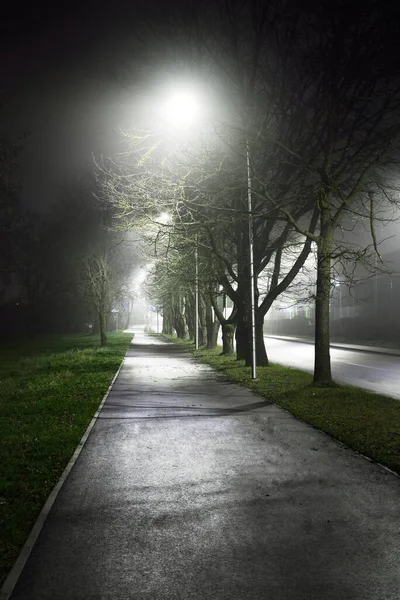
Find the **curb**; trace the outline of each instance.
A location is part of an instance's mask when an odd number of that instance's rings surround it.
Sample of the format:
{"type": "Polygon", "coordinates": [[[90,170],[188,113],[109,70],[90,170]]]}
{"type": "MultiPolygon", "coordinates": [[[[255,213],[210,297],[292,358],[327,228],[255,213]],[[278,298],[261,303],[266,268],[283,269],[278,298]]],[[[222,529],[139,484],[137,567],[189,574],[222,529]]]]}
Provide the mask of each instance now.
{"type": "Polygon", "coordinates": [[[72,456],[66,467],[48,497],[35,523],[12,568],[0,589],[0,600],[9,600],[10,597],[27,561],[43,527],[49,513],[62,487],[79,456],[91,432],[108,397],[112,387],[126,359],[126,353],[123,359],[105,394],[72,456]]]}

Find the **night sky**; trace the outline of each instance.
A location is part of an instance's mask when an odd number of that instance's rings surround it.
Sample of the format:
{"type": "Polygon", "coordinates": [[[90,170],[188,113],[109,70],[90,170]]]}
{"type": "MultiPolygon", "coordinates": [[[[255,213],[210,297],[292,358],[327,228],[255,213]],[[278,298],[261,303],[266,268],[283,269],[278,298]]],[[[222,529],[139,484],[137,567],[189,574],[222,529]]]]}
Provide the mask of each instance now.
{"type": "MultiPolygon", "coordinates": [[[[144,9],[140,2],[112,4],[102,8],[99,4],[87,1],[82,3],[54,3],[34,5],[22,9],[20,5],[8,8],[1,21],[1,104],[0,121],[1,133],[11,140],[26,132],[18,177],[23,187],[21,193],[24,203],[35,209],[41,209],[49,205],[60,183],[72,176],[79,176],[86,167],[92,168],[92,155],[109,154],[118,138],[117,130],[135,121],[138,99],[148,72],[141,55],[143,48],[137,38],[144,9]]],[[[152,7],[146,2],[147,10],[156,10],[156,3],[152,7]]]]}
{"type": "Polygon", "coordinates": [[[26,132],[18,177],[23,187],[20,194],[24,202],[31,207],[41,210],[51,203],[60,183],[71,177],[79,177],[84,169],[92,169],[92,155],[111,155],[118,140],[118,130],[140,122],[140,111],[146,103],[145,90],[156,82],[161,73],[165,76],[178,67],[168,62],[168,53],[161,47],[151,47],[142,21],[162,23],[164,16],[178,0],[163,2],[138,0],[112,2],[102,5],[91,0],[81,2],[32,4],[26,7],[16,3],[9,3],[2,15],[0,26],[0,55],[1,67],[0,90],[0,133],[12,140],[26,132]]]}

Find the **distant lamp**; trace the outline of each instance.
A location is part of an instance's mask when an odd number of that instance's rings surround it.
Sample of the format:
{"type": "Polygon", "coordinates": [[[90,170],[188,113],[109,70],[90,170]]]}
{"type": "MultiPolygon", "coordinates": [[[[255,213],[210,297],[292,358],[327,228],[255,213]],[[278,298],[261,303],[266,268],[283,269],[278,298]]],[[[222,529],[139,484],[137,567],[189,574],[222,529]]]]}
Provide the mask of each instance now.
{"type": "Polygon", "coordinates": [[[165,225],[171,220],[171,216],[169,213],[165,212],[163,212],[155,219],[155,223],[165,225]]]}

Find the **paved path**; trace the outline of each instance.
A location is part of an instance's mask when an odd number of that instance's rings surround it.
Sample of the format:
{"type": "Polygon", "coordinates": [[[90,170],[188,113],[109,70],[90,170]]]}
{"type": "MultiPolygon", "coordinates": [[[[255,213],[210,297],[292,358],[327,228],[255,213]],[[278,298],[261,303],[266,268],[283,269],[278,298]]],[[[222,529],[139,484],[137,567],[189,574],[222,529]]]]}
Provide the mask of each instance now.
{"type": "Polygon", "coordinates": [[[56,501],[13,594],[12,600],[375,600],[398,600],[400,596],[400,479],[350,451],[243,388],[230,383],[207,367],[200,365],[174,345],[137,335],[90,437],[56,501]]]}

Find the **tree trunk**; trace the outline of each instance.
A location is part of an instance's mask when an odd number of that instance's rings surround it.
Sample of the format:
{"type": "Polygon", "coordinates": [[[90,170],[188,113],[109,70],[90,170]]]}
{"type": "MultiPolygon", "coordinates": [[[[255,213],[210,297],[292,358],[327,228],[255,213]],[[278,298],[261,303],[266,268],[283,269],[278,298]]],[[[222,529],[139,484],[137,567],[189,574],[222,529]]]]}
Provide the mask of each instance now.
{"type": "MultiPolygon", "coordinates": [[[[263,327],[264,321],[263,317],[260,318],[256,313],[255,333],[256,343],[256,366],[268,366],[269,364],[268,358],[265,347],[263,327]]],[[[249,339],[246,358],[246,366],[252,366],[253,359],[252,352],[252,338],[251,321],[248,328],[249,339]]]]}
{"type": "Polygon", "coordinates": [[[174,319],[174,323],[173,324],[177,334],[177,337],[181,339],[185,339],[186,337],[186,327],[185,320],[183,316],[184,315],[176,315],[174,319]]]}
{"type": "Polygon", "coordinates": [[[321,232],[318,245],[317,256],[317,278],[315,312],[315,350],[314,373],[314,384],[321,386],[332,386],[333,384],[331,369],[330,350],[330,304],[331,282],[331,264],[332,242],[332,233],[328,224],[323,222],[329,217],[321,212],[321,232]]]}
{"type": "Polygon", "coordinates": [[[173,326],[179,339],[187,339],[187,330],[184,312],[184,300],[181,296],[177,294],[172,300],[171,310],[173,326]]]}
{"type": "Polygon", "coordinates": [[[207,336],[206,315],[206,310],[204,302],[200,295],[199,302],[199,347],[203,347],[207,345],[207,336]]]}
{"type": "Polygon", "coordinates": [[[203,347],[207,345],[207,329],[204,324],[200,323],[199,330],[199,347],[203,347]]]}
{"type": "MultiPolygon", "coordinates": [[[[236,348],[237,360],[246,360],[246,366],[252,366],[252,332],[250,307],[249,306],[244,319],[239,313],[238,325],[236,331],[236,348]]],[[[256,343],[256,366],[268,366],[269,363],[265,347],[264,338],[263,325],[264,317],[256,314],[256,325],[255,329],[256,343]]]]}
{"type": "Polygon", "coordinates": [[[222,324],[222,338],[223,346],[222,355],[234,355],[234,347],[233,340],[234,342],[235,329],[236,329],[235,325],[229,324],[222,324]]]}
{"type": "Polygon", "coordinates": [[[237,360],[245,360],[248,354],[248,346],[249,342],[248,333],[246,326],[246,323],[243,319],[245,316],[239,313],[238,316],[238,321],[235,334],[236,342],[236,356],[237,360]]]}
{"type": "Polygon", "coordinates": [[[219,322],[214,314],[209,296],[206,296],[205,300],[206,312],[206,317],[207,339],[207,349],[213,349],[217,347],[218,335],[220,325],[219,322]]]}
{"type": "Polygon", "coordinates": [[[215,349],[217,346],[218,340],[218,336],[220,325],[218,321],[214,320],[207,328],[207,348],[210,349],[215,349]]]}
{"type": "Polygon", "coordinates": [[[107,343],[106,326],[106,319],[105,312],[103,308],[104,307],[100,307],[98,313],[99,330],[100,336],[100,345],[104,347],[107,343]]]}
{"type": "Polygon", "coordinates": [[[172,335],[173,333],[173,328],[171,310],[169,306],[168,308],[164,305],[163,312],[163,318],[162,333],[166,335],[172,335]]]}
{"type": "Polygon", "coordinates": [[[186,299],[185,318],[187,326],[190,341],[195,339],[195,300],[192,296],[186,299]]]}
{"type": "Polygon", "coordinates": [[[258,318],[256,314],[256,348],[257,366],[268,366],[269,362],[267,352],[265,347],[264,334],[264,316],[258,318]]]}
{"type": "Polygon", "coordinates": [[[216,336],[218,337],[219,326],[223,327],[222,328],[222,342],[223,344],[222,355],[234,355],[234,339],[236,327],[236,320],[237,316],[236,311],[234,316],[232,315],[235,321],[229,320],[224,317],[225,311],[225,301],[223,307],[218,306],[218,303],[213,293],[211,293],[209,297],[210,297],[210,302],[215,314],[215,319],[214,323],[218,323],[218,327],[216,336]]]}

